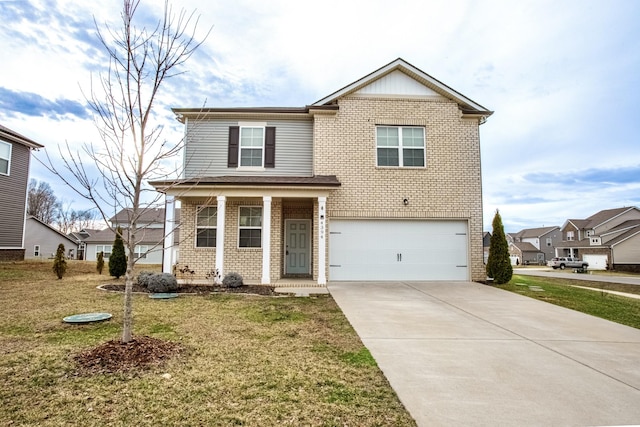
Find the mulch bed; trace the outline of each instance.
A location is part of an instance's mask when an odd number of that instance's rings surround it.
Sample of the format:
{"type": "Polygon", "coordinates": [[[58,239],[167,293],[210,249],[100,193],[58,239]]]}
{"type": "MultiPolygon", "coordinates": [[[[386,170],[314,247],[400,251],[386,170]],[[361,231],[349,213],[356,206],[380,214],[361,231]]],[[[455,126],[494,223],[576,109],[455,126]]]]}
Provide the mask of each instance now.
{"type": "Polygon", "coordinates": [[[96,374],[126,372],[136,369],[142,369],[159,365],[171,358],[182,353],[186,349],[178,343],[143,336],[135,337],[129,342],[125,344],[118,340],[112,340],[73,356],[81,374],[96,374]]]}
{"type": "MultiPolygon", "coordinates": [[[[197,294],[220,293],[238,293],[271,296],[280,295],[274,291],[274,286],[262,285],[245,285],[234,288],[211,285],[188,285],[184,284],[179,286],[178,290],[176,292],[180,294],[197,294]]],[[[100,287],[106,290],[113,291],[124,292],[125,288],[125,284],[106,284],[100,287]]],[[[133,292],[146,293],[150,293],[148,289],[137,284],[133,284],[133,292]]]]}

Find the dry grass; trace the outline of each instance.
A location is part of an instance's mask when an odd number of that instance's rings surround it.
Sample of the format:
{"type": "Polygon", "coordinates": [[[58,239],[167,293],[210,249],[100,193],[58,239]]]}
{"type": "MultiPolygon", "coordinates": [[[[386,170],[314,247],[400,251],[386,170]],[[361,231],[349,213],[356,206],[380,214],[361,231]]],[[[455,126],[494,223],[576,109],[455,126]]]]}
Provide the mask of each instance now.
{"type": "Polygon", "coordinates": [[[56,280],[49,263],[0,263],[0,304],[0,425],[31,425],[48,426],[71,425],[154,425],[208,426],[237,425],[392,426],[415,425],[364,346],[330,297],[309,298],[267,297],[232,295],[187,296],[171,300],[151,300],[145,295],[134,296],[134,333],[181,343],[188,351],[159,367],[120,374],[85,375],[79,372],[73,361],[75,354],[119,336],[122,317],[122,295],[97,290],[95,286],[115,280],[95,273],[93,263],[72,262],[64,279],[56,280]],[[75,327],[60,320],[67,315],[95,311],[114,314],[112,321],[75,327]]]}

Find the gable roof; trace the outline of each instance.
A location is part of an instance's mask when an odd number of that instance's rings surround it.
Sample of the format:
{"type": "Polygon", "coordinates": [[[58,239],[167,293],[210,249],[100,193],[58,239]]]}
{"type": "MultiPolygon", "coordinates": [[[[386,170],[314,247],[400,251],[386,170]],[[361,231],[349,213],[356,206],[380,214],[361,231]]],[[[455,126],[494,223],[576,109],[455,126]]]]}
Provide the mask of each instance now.
{"type": "Polygon", "coordinates": [[[621,208],[612,209],[604,210],[600,211],[593,215],[587,218],[588,224],[588,229],[593,229],[613,219],[618,216],[623,214],[631,210],[638,209],[635,207],[623,207],[621,208]]]}
{"type": "Polygon", "coordinates": [[[524,229],[513,235],[521,238],[539,238],[555,230],[559,230],[559,226],[551,226],[549,227],[540,227],[536,228],[524,229]]]}
{"type": "Polygon", "coordinates": [[[0,139],[8,142],[17,143],[26,146],[31,149],[43,148],[44,146],[4,126],[0,125],[0,139]]]}
{"type": "Polygon", "coordinates": [[[637,207],[631,206],[633,207],[626,207],[602,210],[585,219],[568,219],[562,227],[563,231],[570,222],[579,230],[591,230],[631,210],[636,210],[640,211],[637,207]]]}
{"type": "Polygon", "coordinates": [[[399,58],[352,83],[325,97],[315,102],[312,106],[321,106],[334,103],[339,98],[351,94],[396,71],[400,71],[440,95],[457,102],[464,114],[476,115],[480,116],[484,119],[494,113],[493,112],[458,92],[414,66],[401,58],[399,58]]]}
{"type": "MultiPolygon", "coordinates": [[[[137,221],[139,225],[146,224],[164,224],[165,220],[165,208],[142,208],[137,221]]],[[[131,223],[130,222],[133,211],[131,208],[126,208],[121,210],[108,220],[113,224],[119,224],[123,225],[131,223]]],[[[175,217],[174,221],[179,221],[180,208],[175,208],[175,217]]]]}
{"type": "Polygon", "coordinates": [[[540,253],[541,251],[532,244],[528,242],[514,242],[510,244],[514,246],[517,248],[522,252],[533,252],[540,253]]]}

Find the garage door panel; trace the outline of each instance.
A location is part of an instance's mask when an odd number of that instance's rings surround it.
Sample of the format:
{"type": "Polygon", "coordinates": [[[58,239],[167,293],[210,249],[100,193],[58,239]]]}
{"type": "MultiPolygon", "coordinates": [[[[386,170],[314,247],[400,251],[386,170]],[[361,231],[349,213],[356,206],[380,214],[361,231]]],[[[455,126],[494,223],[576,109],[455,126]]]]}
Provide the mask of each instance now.
{"type": "Polygon", "coordinates": [[[330,280],[468,280],[467,256],[468,250],[467,226],[465,221],[417,221],[395,220],[332,220],[330,224],[329,250],[330,280]]]}

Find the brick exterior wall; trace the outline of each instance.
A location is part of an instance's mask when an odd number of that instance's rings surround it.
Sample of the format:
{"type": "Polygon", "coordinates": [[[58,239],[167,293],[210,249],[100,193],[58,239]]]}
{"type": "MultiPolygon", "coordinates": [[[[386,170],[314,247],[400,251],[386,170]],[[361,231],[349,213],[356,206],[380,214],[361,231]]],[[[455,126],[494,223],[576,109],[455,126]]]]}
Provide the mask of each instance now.
{"type": "Polygon", "coordinates": [[[433,219],[458,219],[468,221],[470,274],[472,280],[480,281],[486,278],[483,256],[482,200],[479,131],[478,119],[463,119],[456,103],[444,100],[406,100],[363,97],[346,97],[339,100],[339,110],[335,116],[328,115],[316,116],[314,126],[314,174],[319,175],[336,175],[342,184],[339,190],[332,192],[327,199],[328,229],[332,218],[400,218],[433,219]],[[376,167],[376,125],[411,125],[424,126],[426,131],[426,167],[421,169],[376,167]],[[404,198],[410,199],[407,207],[403,203],[404,198]]]}
{"type": "MultiPolygon", "coordinates": [[[[239,206],[263,206],[262,199],[227,199],[226,206],[225,237],[225,269],[224,273],[237,272],[241,274],[245,280],[253,282],[260,282],[262,277],[262,248],[238,248],[238,240],[239,206]]],[[[195,271],[193,278],[197,280],[204,280],[208,272],[215,268],[216,260],[216,248],[199,248],[195,247],[196,214],[199,203],[183,199],[181,211],[181,237],[179,247],[180,261],[177,265],[178,269],[186,265],[195,271]]],[[[274,198],[271,204],[271,250],[270,277],[272,282],[279,278],[282,272],[282,200],[274,198]]],[[[208,204],[215,207],[215,202],[208,204]]]]}
{"type": "Polygon", "coordinates": [[[25,249],[6,249],[4,250],[0,250],[0,261],[23,261],[25,258],[25,249]]]}

